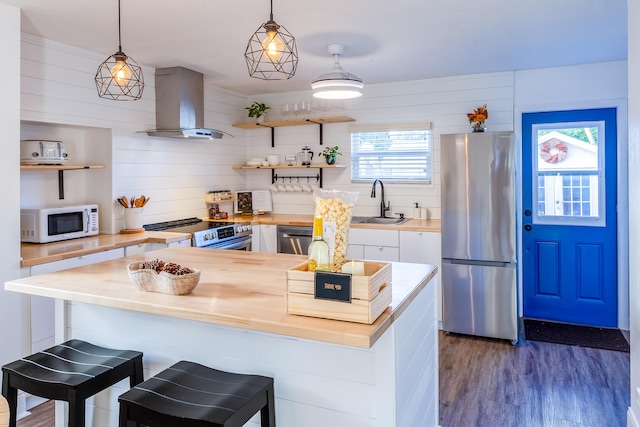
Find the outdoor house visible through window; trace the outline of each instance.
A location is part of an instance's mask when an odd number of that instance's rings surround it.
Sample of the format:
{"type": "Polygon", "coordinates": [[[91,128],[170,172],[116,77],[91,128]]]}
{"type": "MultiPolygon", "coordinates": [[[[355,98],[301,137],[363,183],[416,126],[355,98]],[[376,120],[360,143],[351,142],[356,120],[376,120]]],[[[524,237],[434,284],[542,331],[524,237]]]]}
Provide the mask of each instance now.
{"type": "Polygon", "coordinates": [[[604,130],[602,122],[585,122],[583,123],[563,123],[541,124],[532,126],[534,144],[532,148],[535,174],[533,184],[537,191],[534,195],[536,208],[533,219],[536,223],[605,226],[604,207],[604,183],[602,183],[604,166],[604,130]]]}
{"type": "Polygon", "coordinates": [[[422,123],[422,124],[374,126],[350,126],[351,138],[351,178],[352,182],[370,181],[379,177],[385,182],[420,183],[432,183],[432,132],[430,123],[422,123]]]}

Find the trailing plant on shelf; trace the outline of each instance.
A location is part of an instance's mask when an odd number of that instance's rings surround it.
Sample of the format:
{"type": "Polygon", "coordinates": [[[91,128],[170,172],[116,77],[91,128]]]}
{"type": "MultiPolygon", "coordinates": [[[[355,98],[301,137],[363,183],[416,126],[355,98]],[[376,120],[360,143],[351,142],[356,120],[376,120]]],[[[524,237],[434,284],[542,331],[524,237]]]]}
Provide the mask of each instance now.
{"type": "Polygon", "coordinates": [[[264,103],[257,102],[253,102],[253,103],[250,107],[246,107],[244,108],[248,110],[248,117],[254,117],[257,119],[267,114],[267,110],[271,108],[264,103]]]}
{"type": "Polygon", "coordinates": [[[326,163],[330,165],[334,164],[336,160],[336,156],[338,155],[342,155],[343,154],[339,152],[339,148],[338,146],[335,146],[331,147],[326,147],[319,155],[325,157],[326,163]]]}

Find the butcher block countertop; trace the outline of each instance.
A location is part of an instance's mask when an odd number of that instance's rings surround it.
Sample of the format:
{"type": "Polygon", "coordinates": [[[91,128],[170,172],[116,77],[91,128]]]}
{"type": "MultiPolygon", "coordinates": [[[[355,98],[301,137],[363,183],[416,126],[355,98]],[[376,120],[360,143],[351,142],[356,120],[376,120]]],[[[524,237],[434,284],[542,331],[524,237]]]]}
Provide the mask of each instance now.
{"type": "Polygon", "coordinates": [[[189,233],[184,233],[162,232],[155,231],[136,234],[99,234],[99,235],[44,244],[26,243],[21,243],[21,267],[26,267],[100,252],[131,246],[148,243],[160,243],[167,244],[192,238],[189,233]]]}
{"type": "Polygon", "coordinates": [[[188,247],[171,247],[164,249],[76,268],[5,282],[5,289],[35,295],[198,321],[264,332],[364,348],[370,348],[425,286],[435,286],[430,281],[436,274],[437,268],[430,265],[402,263],[392,263],[392,303],[372,325],[292,315],[286,313],[286,271],[306,260],[306,256],[239,251],[216,250],[188,247]],[[129,280],[126,266],[131,262],[156,259],[201,269],[201,280],[191,295],[171,295],[138,290],[129,280]]]}
{"type": "MultiPolygon", "coordinates": [[[[293,225],[312,226],[313,222],[313,215],[293,214],[265,214],[256,216],[242,215],[234,215],[225,220],[219,220],[232,222],[239,221],[249,221],[253,224],[288,225],[293,225]]],[[[406,222],[398,225],[351,223],[350,228],[387,229],[391,230],[406,231],[441,232],[441,221],[438,219],[411,219],[406,222]]]]}

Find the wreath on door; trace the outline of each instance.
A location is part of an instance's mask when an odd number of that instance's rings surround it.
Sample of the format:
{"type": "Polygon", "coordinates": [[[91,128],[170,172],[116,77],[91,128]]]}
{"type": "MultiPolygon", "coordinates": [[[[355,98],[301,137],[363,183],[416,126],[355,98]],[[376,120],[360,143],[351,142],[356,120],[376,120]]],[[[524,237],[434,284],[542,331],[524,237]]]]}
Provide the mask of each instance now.
{"type": "Polygon", "coordinates": [[[539,155],[545,162],[550,163],[558,163],[564,160],[567,155],[568,149],[567,145],[560,141],[554,140],[553,142],[549,141],[542,144],[539,149],[539,155]]]}

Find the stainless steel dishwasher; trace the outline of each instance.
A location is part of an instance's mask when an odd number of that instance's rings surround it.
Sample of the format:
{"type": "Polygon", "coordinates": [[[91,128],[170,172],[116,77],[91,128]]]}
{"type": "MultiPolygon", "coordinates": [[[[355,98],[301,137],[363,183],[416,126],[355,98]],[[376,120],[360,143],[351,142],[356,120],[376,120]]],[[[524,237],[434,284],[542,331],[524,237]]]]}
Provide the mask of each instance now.
{"type": "Polygon", "coordinates": [[[277,253],[298,254],[307,255],[308,247],[312,239],[312,226],[285,226],[281,225],[277,227],[277,253]]]}

